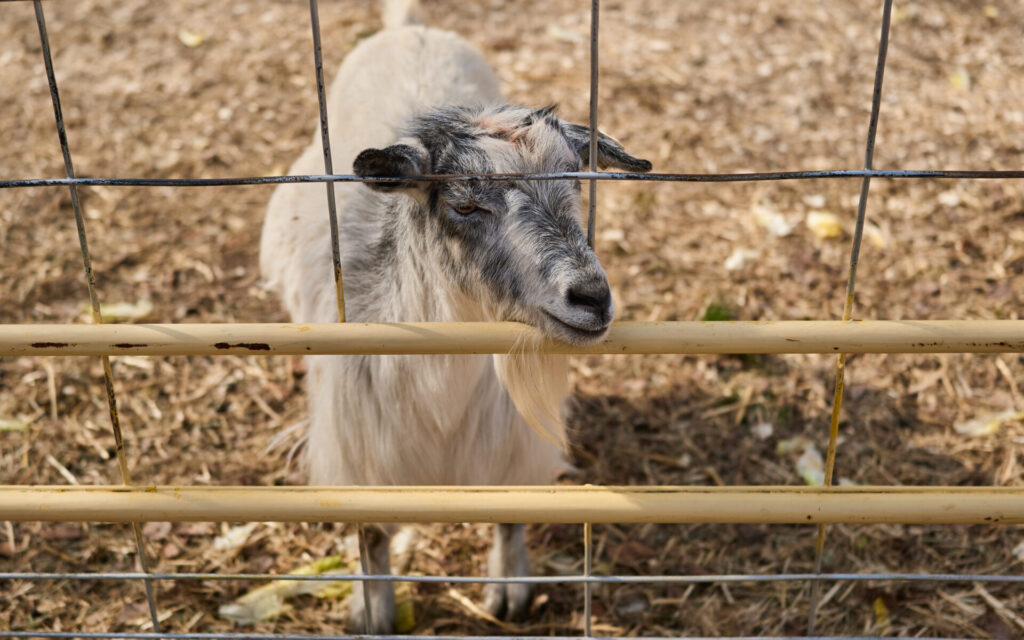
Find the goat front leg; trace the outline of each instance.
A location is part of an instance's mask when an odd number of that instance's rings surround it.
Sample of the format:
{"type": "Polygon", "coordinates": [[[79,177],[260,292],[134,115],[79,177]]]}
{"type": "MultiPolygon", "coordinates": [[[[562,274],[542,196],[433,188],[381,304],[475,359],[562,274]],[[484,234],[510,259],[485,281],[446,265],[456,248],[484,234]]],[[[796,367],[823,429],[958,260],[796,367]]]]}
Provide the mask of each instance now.
{"type": "MultiPolygon", "coordinates": [[[[349,623],[350,631],[355,634],[393,634],[395,626],[395,606],[394,583],[389,581],[355,582],[350,598],[350,610],[349,623]],[[371,626],[367,625],[367,615],[365,602],[364,589],[369,596],[371,626]]],[[[369,575],[383,575],[390,574],[390,542],[393,531],[393,527],[377,525],[365,525],[365,534],[368,553],[367,568],[369,575]]]]}
{"type": "MultiPolygon", "coordinates": [[[[494,543],[488,559],[488,573],[490,577],[529,576],[530,570],[525,541],[525,526],[521,524],[496,524],[494,534],[494,543]]],[[[522,583],[490,583],[485,586],[485,609],[494,616],[512,620],[520,620],[525,617],[530,605],[531,585],[522,583]]]]}

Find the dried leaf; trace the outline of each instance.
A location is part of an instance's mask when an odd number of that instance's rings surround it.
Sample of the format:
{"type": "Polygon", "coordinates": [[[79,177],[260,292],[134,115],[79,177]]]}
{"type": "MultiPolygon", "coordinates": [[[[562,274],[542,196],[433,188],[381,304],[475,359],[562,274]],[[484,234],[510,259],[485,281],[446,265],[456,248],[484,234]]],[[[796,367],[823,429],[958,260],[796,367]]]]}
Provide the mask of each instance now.
{"type": "Polygon", "coordinates": [[[563,43],[579,43],[585,41],[585,36],[581,33],[569,30],[553,24],[550,24],[547,29],[547,35],[563,43]]]}
{"type": "MultiPolygon", "coordinates": [[[[322,597],[342,597],[351,593],[351,581],[301,581],[275,580],[245,594],[228,604],[221,606],[218,610],[219,615],[238,624],[253,624],[260,621],[274,618],[292,608],[285,600],[299,595],[312,594],[322,597]]],[[[342,556],[333,554],[290,572],[291,575],[320,575],[342,568],[342,556]]]]}
{"type": "Polygon", "coordinates": [[[213,545],[214,549],[220,551],[232,549],[240,547],[244,545],[252,533],[261,523],[256,522],[251,522],[231,528],[228,532],[215,538],[213,545]]]}
{"type": "Polygon", "coordinates": [[[824,461],[819,451],[812,445],[805,449],[802,455],[797,459],[796,468],[799,475],[807,485],[814,486],[822,486],[825,480],[824,461]]]}
{"type": "Polygon", "coordinates": [[[28,423],[21,419],[14,417],[8,418],[0,417],[0,432],[23,432],[27,429],[28,423]]]}
{"type": "Polygon", "coordinates": [[[776,446],[776,452],[779,456],[797,452],[801,452],[808,446],[814,446],[811,440],[803,436],[795,436],[795,437],[784,439],[779,441],[776,446]]]}
{"type": "Polygon", "coordinates": [[[616,606],[615,610],[618,615],[623,616],[635,616],[644,613],[650,609],[650,605],[646,597],[638,595],[627,598],[616,606]]]}
{"type": "Polygon", "coordinates": [[[742,269],[752,260],[758,256],[757,252],[752,250],[738,248],[724,261],[723,265],[727,271],[737,271],[742,269]]]}
{"type": "Polygon", "coordinates": [[[1017,640],[1019,637],[1013,627],[1003,619],[994,611],[989,611],[982,616],[972,621],[973,624],[989,633],[994,640],[1017,640]]]}
{"type": "Polygon", "coordinates": [[[830,239],[839,237],[842,233],[842,229],[839,218],[835,214],[819,211],[811,211],[806,218],[806,224],[815,236],[819,239],[830,239]]]}
{"type": "Polygon", "coordinates": [[[46,540],[74,540],[82,538],[83,534],[82,525],[77,523],[58,523],[44,528],[41,537],[46,540]]]}
{"type": "Polygon", "coordinates": [[[820,209],[824,207],[826,203],[826,197],[822,194],[808,194],[803,197],[802,200],[807,206],[813,209],[820,209]]]}
{"type": "Polygon", "coordinates": [[[950,73],[949,78],[951,84],[954,89],[964,91],[969,91],[971,87],[972,81],[969,72],[963,69],[960,69],[950,73]]]}
{"type": "Polygon", "coordinates": [[[864,234],[875,249],[884,249],[888,244],[888,239],[880,228],[870,223],[865,225],[864,234]]]}
{"type": "Polygon", "coordinates": [[[658,555],[657,551],[637,540],[628,540],[610,549],[610,556],[613,563],[629,567],[634,567],[637,563],[645,561],[658,555]]]}
{"type": "Polygon", "coordinates": [[[165,540],[170,533],[173,526],[171,522],[161,521],[147,522],[142,525],[142,532],[146,539],[156,541],[165,540]]]}
{"type": "Polygon", "coordinates": [[[779,237],[784,237],[791,234],[795,226],[779,213],[764,206],[758,205],[753,208],[752,213],[754,219],[757,224],[767,230],[772,234],[779,237]]]}
{"type": "Polygon", "coordinates": [[[172,559],[181,555],[182,551],[181,547],[171,541],[165,545],[161,550],[160,554],[163,559],[172,559]]]}
{"type": "Polygon", "coordinates": [[[992,414],[975,418],[961,423],[954,424],[954,430],[958,433],[970,437],[976,437],[994,434],[1001,428],[1004,423],[1015,420],[1024,419],[1024,411],[1007,410],[996,414],[992,414]]]}
{"type": "Polygon", "coordinates": [[[957,207],[961,202],[961,196],[955,191],[949,190],[939,194],[937,197],[937,201],[941,204],[947,207],[957,207]]]}
{"type": "MultiPolygon", "coordinates": [[[[122,302],[106,304],[101,304],[101,312],[104,323],[116,323],[143,319],[153,311],[153,303],[147,299],[143,299],[135,303],[127,302],[122,302]]],[[[83,321],[90,322],[92,318],[91,309],[88,305],[83,305],[82,309],[83,321]]]]}
{"type": "Polygon", "coordinates": [[[795,462],[795,466],[797,473],[806,484],[812,486],[820,486],[824,484],[824,459],[813,442],[808,438],[801,436],[791,438],[779,441],[776,447],[776,452],[781,455],[799,454],[795,462]]]}
{"type": "Polygon", "coordinates": [[[178,32],[178,38],[186,47],[193,48],[197,47],[203,43],[206,37],[200,33],[185,29],[183,29],[178,32]]]}
{"type": "Polygon", "coordinates": [[[512,631],[514,627],[496,618],[460,592],[453,588],[449,588],[446,594],[467,612],[474,616],[497,626],[503,629],[512,631]]]}
{"type": "Polygon", "coordinates": [[[873,611],[875,623],[877,625],[888,625],[890,621],[890,617],[889,610],[884,601],[883,596],[875,597],[873,604],[873,611]]]}
{"type": "Polygon", "coordinates": [[[576,563],[576,558],[564,553],[554,553],[547,557],[544,566],[556,575],[574,575],[577,571],[576,563]]]}
{"type": "Polygon", "coordinates": [[[215,529],[213,523],[203,522],[197,523],[185,523],[174,526],[174,534],[181,536],[207,536],[213,533],[215,529]]]}
{"type": "Polygon", "coordinates": [[[758,440],[765,440],[769,438],[773,435],[773,426],[771,423],[764,422],[751,426],[751,432],[758,440]]]}
{"type": "Polygon", "coordinates": [[[623,229],[610,228],[601,232],[600,236],[603,241],[614,242],[618,242],[625,239],[625,233],[623,229]]]}

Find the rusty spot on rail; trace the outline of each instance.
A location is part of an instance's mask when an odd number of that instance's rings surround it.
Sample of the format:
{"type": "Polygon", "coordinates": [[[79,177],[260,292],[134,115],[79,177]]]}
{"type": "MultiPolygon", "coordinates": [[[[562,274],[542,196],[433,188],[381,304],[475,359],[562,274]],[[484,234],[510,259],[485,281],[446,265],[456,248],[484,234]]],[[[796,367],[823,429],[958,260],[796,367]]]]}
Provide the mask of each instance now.
{"type": "Polygon", "coordinates": [[[61,348],[68,347],[70,343],[62,342],[36,342],[31,344],[32,347],[37,348],[61,348]]]}
{"type": "Polygon", "coordinates": [[[1004,341],[982,342],[968,342],[966,346],[973,347],[980,347],[984,348],[999,347],[1016,350],[1024,349],[1024,342],[1020,343],[1014,342],[1004,341]]]}
{"type": "Polygon", "coordinates": [[[225,342],[219,342],[214,344],[215,348],[220,349],[239,348],[243,348],[254,351],[270,351],[271,349],[269,343],[244,343],[246,342],[232,344],[225,342]]]}
{"type": "Polygon", "coordinates": [[[126,349],[147,347],[149,345],[145,343],[117,343],[112,346],[117,348],[126,349]]]}

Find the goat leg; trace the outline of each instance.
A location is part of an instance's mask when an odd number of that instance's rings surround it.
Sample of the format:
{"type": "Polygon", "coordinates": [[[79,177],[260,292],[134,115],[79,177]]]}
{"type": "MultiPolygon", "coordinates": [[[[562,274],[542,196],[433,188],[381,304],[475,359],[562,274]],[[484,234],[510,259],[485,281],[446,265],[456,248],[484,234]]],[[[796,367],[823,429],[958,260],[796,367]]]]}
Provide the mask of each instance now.
{"type": "MultiPolygon", "coordinates": [[[[349,630],[355,634],[393,634],[395,627],[395,604],[394,583],[390,581],[373,581],[369,582],[355,582],[350,601],[349,630]],[[364,588],[369,595],[370,619],[373,625],[368,627],[365,606],[364,588]]],[[[394,527],[377,525],[366,525],[365,530],[368,553],[367,566],[370,575],[383,575],[390,574],[390,542],[394,527]]]]}
{"type": "MultiPolygon", "coordinates": [[[[488,559],[488,573],[490,577],[528,576],[530,574],[528,557],[525,542],[525,526],[521,524],[496,524],[494,535],[494,543],[488,559]]],[[[510,620],[522,620],[528,611],[531,600],[531,585],[520,583],[492,583],[485,586],[484,608],[494,616],[510,620]]]]}

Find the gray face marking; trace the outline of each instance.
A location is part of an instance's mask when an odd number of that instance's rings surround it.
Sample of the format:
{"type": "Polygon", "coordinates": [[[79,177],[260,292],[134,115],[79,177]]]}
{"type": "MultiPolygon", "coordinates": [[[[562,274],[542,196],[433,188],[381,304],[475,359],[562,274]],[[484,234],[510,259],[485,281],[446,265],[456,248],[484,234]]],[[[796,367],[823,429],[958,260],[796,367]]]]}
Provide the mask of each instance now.
{"type": "MultiPolygon", "coordinates": [[[[408,183],[378,189],[409,192],[420,204],[417,225],[439,252],[445,273],[462,292],[483,304],[498,319],[520,321],[535,325],[549,336],[574,344],[592,343],[603,336],[615,314],[606,275],[593,251],[588,247],[583,229],[579,182],[570,180],[544,181],[408,183]]],[[[400,143],[383,150],[367,150],[356,159],[355,168],[358,175],[408,175],[413,167],[435,174],[538,173],[576,171],[581,168],[579,127],[561,122],[550,108],[538,110],[507,106],[446,108],[415,119],[402,140],[414,140],[415,144],[400,143]]],[[[606,143],[615,147],[615,154],[629,158],[634,164],[646,162],[631,157],[613,142],[606,143]]]]}

